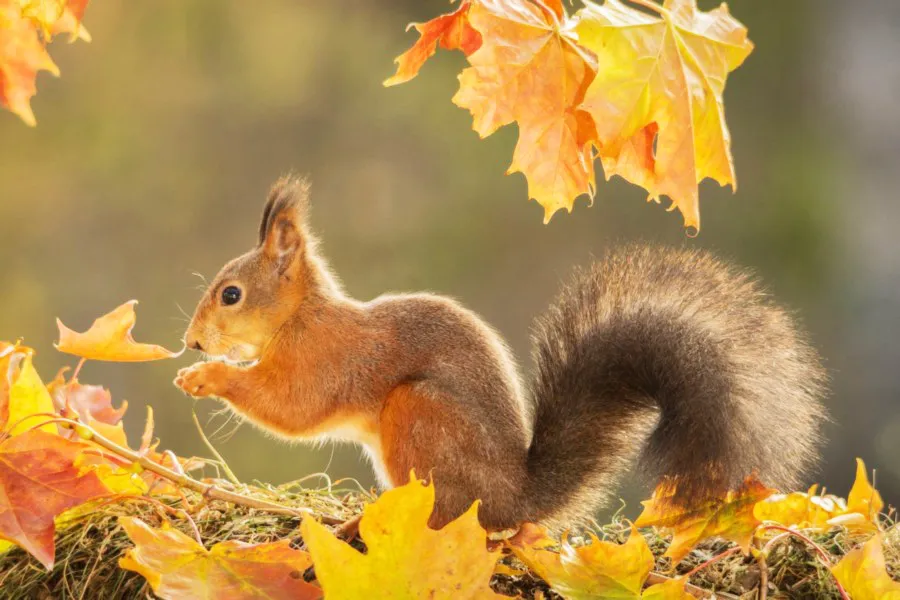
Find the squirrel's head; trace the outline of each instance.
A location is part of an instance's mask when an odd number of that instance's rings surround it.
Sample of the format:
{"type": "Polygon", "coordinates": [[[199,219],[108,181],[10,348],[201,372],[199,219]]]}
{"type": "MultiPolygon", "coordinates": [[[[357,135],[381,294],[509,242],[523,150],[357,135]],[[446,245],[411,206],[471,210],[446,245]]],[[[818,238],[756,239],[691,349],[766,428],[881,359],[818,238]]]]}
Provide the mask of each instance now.
{"type": "Polygon", "coordinates": [[[186,346],[231,361],[248,361],[257,359],[282,326],[315,291],[318,275],[315,262],[312,258],[312,239],[307,231],[306,220],[308,208],[309,184],[304,178],[284,177],[271,188],[263,213],[256,247],[226,264],[217,275],[198,304],[185,336],[186,346]]]}

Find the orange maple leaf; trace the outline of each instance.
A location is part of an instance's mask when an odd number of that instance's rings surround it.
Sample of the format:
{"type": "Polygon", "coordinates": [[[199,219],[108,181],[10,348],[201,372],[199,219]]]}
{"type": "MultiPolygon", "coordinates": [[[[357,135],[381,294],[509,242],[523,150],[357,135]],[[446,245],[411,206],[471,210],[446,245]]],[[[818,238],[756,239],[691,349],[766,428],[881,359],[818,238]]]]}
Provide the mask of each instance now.
{"type": "Polygon", "coordinates": [[[4,106],[20,117],[27,125],[34,126],[36,121],[30,106],[30,99],[36,94],[36,79],[38,71],[45,70],[59,76],[59,70],[48,54],[33,23],[29,18],[23,17],[19,3],[15,0],[0,0],[0,105],[4,106]]]}
{"type": "Polygon", "coordinates": [[[36,558],[49,570],[54,564],[54,519],[63,512],[93,499],[111,494],[94,473],[79,473],[73,462],[86,445],[38,430],[32,430],[17,436],[7,437],[0,442],[0,537],[18,544],[36,558]]]}
{"type": "Polygon", "coordinates": [[[673,532],[673,539],[664,556],[671,557],[676,564],[699,542],[709,537],[717,536],[736,542],[747,552],[754,532],[761,521],[754,516],[754,506],[777,491],[766,487],[754,476],[748,476],[740,488],[728,492],[724,498],[711,500],[687,507],[680,507],[670,502],[676,490],[664,483],[655,490],[650,500],[643,501],[644,510],[634,524],[639,527],[654,526],[669,529],[673,532]]]}
{"type": "Polygon", "coordinates": [[[542,5],[526,0],[477,0],[469,10],[469,22],[482,36],[482,46],[468,57],[470,66],[459,75],[460,87],[452,102],[472,113],[474,130],[483,138],[505,125],[515,122],[519,129],[519,137],[508,173],[522,172],[528,183],[528,196],[538,201],[545,209],[545,223],[560,208],[571,210],[575,198],[583,194],[594,195],[594,175],[592,141],[596,135],[591,115],[578,107],[594,74],[593,58],[578,45],[571,24],[559,2],[542,5]]]}
{"type": "Polygon", "coordinates": [[[413,79],[427,60],[435,53],[438,45],[447,50],[461,49],[467,56],[481,47],[482,37],[468,22],[468,12],[471,5],[471,1],[464,1],[456,11],[435,18],[425,23],[411,23],[407,28],[413,27],[420,33],[420,38],[413,46],[393,61],[398,65],[396,74],[383,82],[385,86],[397,85],[413,79]]]}
{"type": "Polygon", "coordinates": [[[178,356],[184,351],[172,352],[158,345],[136,343],[131,334],[136,318],[134,308],[138,301],[133,300],[123,304],[107,314],[95,320],[89,330],[83,333],[78,333],[68,328],[57,318],[60,339],[54,346],[60,351],[88,359],[121,362],[137,362],[173,358],[178,356]]]}
{"type": "Polygon", "coordinates": [[[248,544],[238,541],[227,541],[216,544],[208,550],[193,539],[164,523],[161,528],[152,528],[138,518],[124,517],[118,520],[135,545],[119,562],[120,567],[139,573],[147,579],[155,594],[163,598],[240,598],[246,600],[256,599],[289,598],[300,600],[314,600],[322,597],[322,590],[303,580],[303,572],[313,564],[308,553],[291,548],[289,540],[258,544],[248,544]]]}

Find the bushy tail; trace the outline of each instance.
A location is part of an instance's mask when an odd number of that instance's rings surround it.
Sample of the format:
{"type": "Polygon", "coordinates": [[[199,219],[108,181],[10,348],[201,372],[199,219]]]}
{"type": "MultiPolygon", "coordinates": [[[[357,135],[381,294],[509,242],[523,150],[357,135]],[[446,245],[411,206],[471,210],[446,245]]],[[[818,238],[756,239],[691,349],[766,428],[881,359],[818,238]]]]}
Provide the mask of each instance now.
{"type": "Polygon", "coordinates": [[[819,400],[824,391],[825,375],[818,358],[783,310],[773,305],[749,275],[735,271],[704,252],[634,246],[616,250],[587,270],[578,272],[548,313],[538,321],[535,333],[536,376],[533,386],[534,430],[528,458],[529,482],[526,492],[532,520],[568,519],[585,516],[616,491],[616,483],[638,458],[638,474],[668,478],[677,487],[675,502],[686,503],[722,493],[756,469],[764,484],[789,490],[815,461],[825,412],[819,400]]]}

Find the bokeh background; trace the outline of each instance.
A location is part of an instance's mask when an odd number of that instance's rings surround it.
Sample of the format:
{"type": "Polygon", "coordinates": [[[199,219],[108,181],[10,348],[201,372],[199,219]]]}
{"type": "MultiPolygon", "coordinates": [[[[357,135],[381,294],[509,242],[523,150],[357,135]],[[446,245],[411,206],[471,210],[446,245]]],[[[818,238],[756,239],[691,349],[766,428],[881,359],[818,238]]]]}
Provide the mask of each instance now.
{"type": "MultiPolygon", "coordinates": [[[[532,318],[546,307],[569,269],[617,242],[636,240],[708,248],[758,270],[774,294],[802,318],[834,377],[827,448],[816,480],[843,495],[851,483],[856,455],[877,471],[877,482],[888,502],[900,502],[900,165],[900,60],[900,3],[881,0],[797,0],[778,4],[733,0],[729,7],[746,24],[757,49],[729,81],[726,100],[740,187],[736,196],[708,182],[701,187],[703,230],[697,239],[686,238],[679,215],[645,202],[643,191],[620,180],[600,184],[593,208],[581,199],[572,215],[560,213],[545,227],[539,205],[528,201],[522,175],[504,176],[516,138],[514,126],[479,142],[467,113],[451,104],[462,55],[440,54],[412,83],[388,90],[380,82],[392,72],[392,59],[416,39],[404,26],[447,10],[444,0],[380,0],[223,2],[204,0],[118,3],[94,0],[85,15],[93,44],[55,42],[51,51],[64,74],[59,80],[42,73],[33,106],[40,125],[31,130],[9,113],[0,114],[0,339],[21,338],[39,350],[37,365],[46,380],[72,360],[53,351],[56,316],[78,330],[126,299],[139,298],[137,338],[176,347],[200,291],[197,272],[211,278],[222,263],[253,245],[264,194],[273,180],[290,169],[311,174],[314,187],[313,226],[323,234],[325,252],[353,295],[366,300],[386,291],[426,289],[454,296],[484,316],[506,336],[526,369],[530,366],[528,333],[532,318]]],[[[207,399],[196,406],[214,442],[241,478],[283,482],[321,471],[372,485],[371,472],[356,448],[291,446],[213,413],[218,403],[207,399]]],[[[131,365],[88,363],[80,380],[108,385],[116,399],[130,401],[126,430],[137,440],[146,404],[153,404],[162,444],[181,454],[205,453],[191,420],[192,402],[170,385],[176,369],[195,359],[187,355],[176,361],[131,365]]]]}

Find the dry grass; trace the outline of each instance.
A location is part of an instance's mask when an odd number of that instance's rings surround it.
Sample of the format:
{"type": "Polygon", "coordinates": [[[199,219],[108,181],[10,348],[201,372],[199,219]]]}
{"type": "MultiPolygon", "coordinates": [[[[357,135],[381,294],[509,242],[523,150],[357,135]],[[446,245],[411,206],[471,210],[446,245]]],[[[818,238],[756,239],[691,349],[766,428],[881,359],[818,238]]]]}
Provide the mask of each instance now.
{"type": "MultiPolygon", "coordinates": [[[[138,516],[154,526],[167,518],[159,507],[132,498],[76,518],[56,534],[56,565],[49,573],[35,560],[17,548],[0,556],[0,598],[35,598],[124,599],[153,597],[141,575],[118,568],[118,559],[131,544],[117,523],[118,516],[138,516]]],[[[294,537],[299,544],[299,518],[273,514],[214,501],[204,504],[200,496],[188,493],[187,500],[199,507],[192,516],[207,546],[226,540],[239,540],[254,543],[294,537]]],[[[839,598],[832,578],[810,546],[790,535],[776,545],[768,560],[769,598],[839,598]]],[[[359,513],[368,496],[364,491],[334,488],[310,489],[295,483],[282,486],[244,486],[242,493],[279,502],[292,507],[309,507],[318,513],[345,519],[359,513]]],[[[757,562],[738,553],[707,567],[691,578],[691,583],[726,598],[758,599],[760,568],[757,562]]],[[[558,598],[537,577],[496,575],[493,583],[496,591],[526,598],[558,598]]],[[[810,537],[836,561],[846,552],[864,539],[840,527],[824,533],[810,533],[810,537]]],[[[677,566],[676,573],[683,574],[730,547],[729,543],[712,540],[699,545],[677,566]]],[[[900,532],[886,516],[885,552],[891,574],[900,578],[900,532]]],[[[615,516],[611,522],[596,528],[600,538],[621,542],[629,535],[630,523],[615,516]]],[[[642,530],[655,556],[660,557],[667,549],[668,539],[652,529],[642,530]]],[[[169,517],[176,527],[191,535],[187,520],[169,517]]],[[[657,558],[656,572],[667,573],[671,567],[667,559],[657,558]]],[[[181,498],[162,498],[163,503],[180,506],[181,498]]],[[[504,561],[511,564],[516,560],[507,556],[504,561]]]]}

